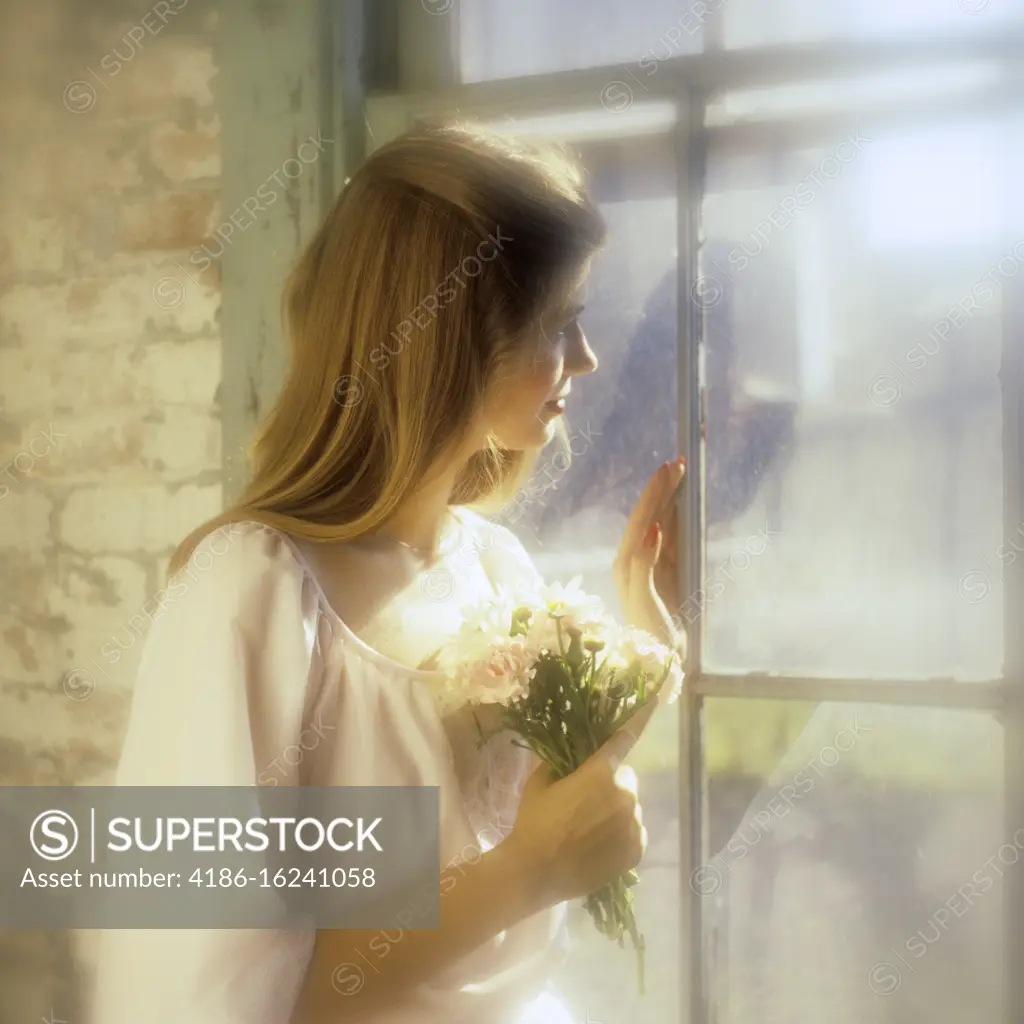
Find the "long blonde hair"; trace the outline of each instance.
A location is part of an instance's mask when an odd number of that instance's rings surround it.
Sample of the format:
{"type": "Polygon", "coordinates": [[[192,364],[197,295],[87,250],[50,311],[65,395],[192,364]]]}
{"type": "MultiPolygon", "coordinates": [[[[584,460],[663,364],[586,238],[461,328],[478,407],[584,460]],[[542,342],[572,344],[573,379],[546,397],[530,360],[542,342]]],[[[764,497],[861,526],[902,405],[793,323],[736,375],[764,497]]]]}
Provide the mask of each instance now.
{"type": "MultiPolygon", "coordinates": [[[[251,479],[243,493],[228,509],[193,532],[177,549],[169,567],[172,574],[183,566],[205,534],[227,523],[252,519],[308,541],[350,540],[383,525],[443,455],[454,450],[474,422],[486,392],[538,337],[540,318],[560,300],[607,237],[604,219],[586,190],[581,168],[565,147],[527,142],[467,123],[441,123],[417,128],[378,148],[354,173],[290,274],[284,292],[284,317],[291,344],[291,365],[280,396],[250,449],[251,479]]],[[[493,438],[463,466],[449,504],[473,504],[512,493],[532,468],[537,453],[508,450],[493,438]]]]}

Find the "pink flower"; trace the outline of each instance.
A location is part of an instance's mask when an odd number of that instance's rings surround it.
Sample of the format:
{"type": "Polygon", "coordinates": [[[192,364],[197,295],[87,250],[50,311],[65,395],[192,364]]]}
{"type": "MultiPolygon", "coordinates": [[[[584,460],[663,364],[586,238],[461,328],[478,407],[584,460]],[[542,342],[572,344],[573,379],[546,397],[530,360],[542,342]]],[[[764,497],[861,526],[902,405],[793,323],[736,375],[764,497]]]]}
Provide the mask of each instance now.
{"type": "Polygon", "coordinates": [[[456,674],[455,684],[466,699],[473,703],[498,703],[505,704],[525,694],[533,675],[537,656],[520,637],[504,639],[492,645],[481,658],[462,665],[456,674]]]}
{"type": "Polygon", "coordinates": [[[502,588],[496,596],[462,609],[463,623],[458,635],[441,653],[438,666],[449,675],[449,691],[459,699],[475,703],[509,703],[527,692],[536,670],[536,664],[544,650],[558,653],[570,643],[569,630],[580,629],[586,639],[601,637],[615,625],[604,613],[600,599],[587,594],[580,587],[580,577],[575,577],[566,585],[502,588]],[[525,606],[531,613],[525,635],[511,636],[517,609],[525,606]]]}

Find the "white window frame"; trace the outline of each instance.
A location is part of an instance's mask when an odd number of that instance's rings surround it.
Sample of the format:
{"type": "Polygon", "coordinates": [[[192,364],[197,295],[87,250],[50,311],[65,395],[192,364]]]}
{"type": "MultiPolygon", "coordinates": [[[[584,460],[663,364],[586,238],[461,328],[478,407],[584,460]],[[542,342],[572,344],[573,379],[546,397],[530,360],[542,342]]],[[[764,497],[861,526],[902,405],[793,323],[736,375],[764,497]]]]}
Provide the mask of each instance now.
{"type": "MultiPolygon", "coordinates": [[[[788,46],[742,51],[711,48],[721,35],[721,24],[705,24],[706,52],[665,60],[643,86],[646,99],[663,99],[675,104],[676,197],[680,197],[678,211],[678,450],[687,456],[690,483],[680,494],[681,593],[696,593],[704,576],[703,452],[699,371],[703,317],[690,297],[698,277],[698,246],[707,152],[755,150],[782,138],[790,145],[843,127],[844,119],[833,115],[748,124],[704,125],[709,100],[724,91],[976,60],[1002,61],[1005,77],[953,102],[947,98],[864,105],[849,120],[898,125],[1021,103],[1024,85],[1013,66],[1024,51],[1024,31],[997,31],[963,37],[917,35],[904,40],[788,46]]],[[[883,704],[987,712],[998,715],[1005,728],[1005,834],[1009,843],[1024,817],[1024,559],[1009,565],[1005,578],[1005,656],[1002,677],[979,684],[947,679],[916,680],[795,677],[763,672],[724,676],[702,670],[702,629],[690,635],[685,699],[679,702],[680,905],[680,1024],[708,1024],[711,1020],[701,899],[688,884],[694,870],[708,860],[702,722],[704,700],[709,697],[883,704]]],[[[375,147],[412,126],[417,118],[454,113],[495,120],[598,108],[603,86],[629,76],[628,64],[458,85],[459,0],[444,16],[424,20],[419,0],[341,0],[341,37],[359,37],[373,24],[398,47],[387,62],[391,89],[350,75],[337,129],[352,142],[345,147],[353,166],[375,147]],[[415,23],[414,40],[401,26],[415,23]]],[[[1024,519],[1024,355],[1011,345],[1004,345],[1002,382],[1004,525],[1008,537],[1024,519]]],[[[1024,871],[1018,864],[1006,871],[1004,904],[1005,1024],[1024,1022],[1024,871]]],[[[1024,343],[1024,287],[1010,313],[1024,343]]],[[[348,64],[359,58],[346,46],[348,64]]]]}

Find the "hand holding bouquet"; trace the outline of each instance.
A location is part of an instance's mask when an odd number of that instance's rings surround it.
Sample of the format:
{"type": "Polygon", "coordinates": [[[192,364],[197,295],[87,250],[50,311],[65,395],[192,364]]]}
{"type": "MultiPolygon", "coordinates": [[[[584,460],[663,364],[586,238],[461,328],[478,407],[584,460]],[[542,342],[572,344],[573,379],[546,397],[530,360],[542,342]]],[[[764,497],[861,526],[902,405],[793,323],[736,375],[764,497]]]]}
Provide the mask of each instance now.
{"type": "MultiPolygon", "coordinates": [[[[559,584],[514,593],[503,590],[496,599],[466,609],[463,627],[455,641],[441,652],[440,665],[448,674],[450,685],[472,704],[501,704],[501,722],[560,779],[575,771],[616,732],[643,711],[645,718],[657,698],[675,699],[683,682],[679,655],[643,631],[621,627],[604,614],[600,601],[580,591],[578,576],[566,586],[559,584]]],[[[601,933],[623,945],[627,933],[636,952],[639,989],[644,990],[644,942],[636,921],[632,889],[639,877],[630,871],[587,897],[585,906],[601,933]]]]}

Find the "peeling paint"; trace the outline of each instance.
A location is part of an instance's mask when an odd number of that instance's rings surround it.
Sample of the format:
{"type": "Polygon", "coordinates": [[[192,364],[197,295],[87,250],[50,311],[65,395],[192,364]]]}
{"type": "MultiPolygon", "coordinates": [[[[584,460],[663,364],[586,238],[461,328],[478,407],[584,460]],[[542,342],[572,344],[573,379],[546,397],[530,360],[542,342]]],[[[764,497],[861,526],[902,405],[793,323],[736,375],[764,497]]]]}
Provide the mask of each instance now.
{"type": "Polygon", "coordinates": [[[39,667],[39,663],[32,649],[26,629],[19,625],[7,628],[2,635],[7,645],[18,657],[23,668],[29,671],[36,671],[39,667]]]}

